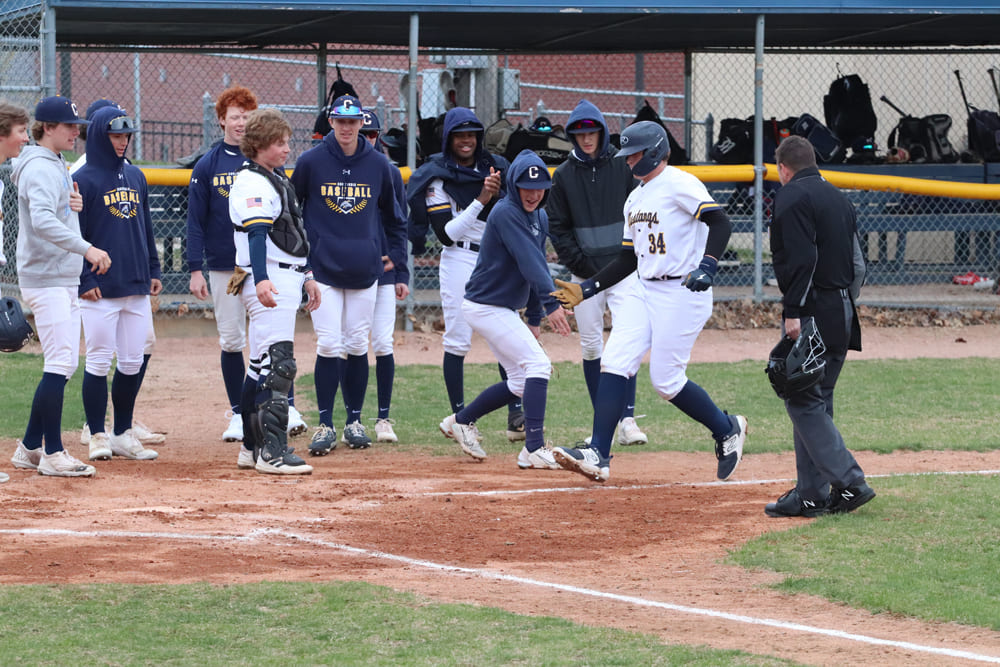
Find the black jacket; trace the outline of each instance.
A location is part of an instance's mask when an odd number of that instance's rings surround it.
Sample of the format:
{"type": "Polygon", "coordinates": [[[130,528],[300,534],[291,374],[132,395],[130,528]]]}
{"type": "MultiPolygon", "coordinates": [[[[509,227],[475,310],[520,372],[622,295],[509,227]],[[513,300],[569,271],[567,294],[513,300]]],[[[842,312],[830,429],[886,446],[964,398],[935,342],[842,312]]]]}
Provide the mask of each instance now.
{"type": "Polygon", "coordinates": [[[785,318],[815,317],[822,336],[829,346],[860,349],[860,333],[855,313],[852,324],[846,321],[841,290],[850,290],[855,278],[856,214],[853,205],[842,192],[823,178],[816,167],[799,170],[775,195],[770,241],[774,271],[782,297],[785,318]]]}

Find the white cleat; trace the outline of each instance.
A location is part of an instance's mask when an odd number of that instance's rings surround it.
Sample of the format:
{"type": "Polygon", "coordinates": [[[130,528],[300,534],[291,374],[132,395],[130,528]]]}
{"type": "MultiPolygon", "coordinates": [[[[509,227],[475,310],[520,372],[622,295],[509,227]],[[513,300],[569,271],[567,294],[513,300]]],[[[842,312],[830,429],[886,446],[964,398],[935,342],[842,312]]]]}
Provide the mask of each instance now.
{"type": "Polygon", "coordinates": [[[113,455],[133,460],[154,460],[158,457],[158,453],[154,450],[144,448],[142,444],[136,439],[131,428],[122,434],[116,435],[112,433],[109,438],[110,442],[110,447],[113,455]]]}
{"type": "Polygon", "coordinates": [[[137,420],[133,420],[132,429],[133,434],[143,445],[156,444],[161,444],[165,442],[165,434],[153,431],[144,424],[137,420]]]}
{"type": "Polygon", "coordinates": [[[93,461],[98,460],[111,460],[113,453],[111,449],[109,436],[105,432],[97,433],[91,435],[88,445],[89,449],[89,460],[93,461]]]}
{"type": "Polygon", "coordinates": [[[286,431],[289,436],[296,436],[304,433],[308,430],[308,426],[297,409],[293,406],[289,405],[289,416],[286,431]]]}
{"type": "Polygon", "coordinates": [[[456,422],[456,418],[455,414],[451,414],[439,423],[439,429],[447,438],[454,439],[454,436],[452,432],[452,427],[456,422]]]}
{"type": "Polygon", "coordinates": [[[460,446],[463,452],[475,459],[480,461],[485,460],[487,456],[481,445],[481,437],[477,427],[473,424],[464,425],[456,422],[452,426],[452,433],[454,438],[460,446]]]}
{"type": "Polygon", "coordinates": [[[619,444],[625,446],[648,444],[648,437],[638,426],[634,417],[625,417],[619,424],[617,434],[617,439],[619,444]]]}
{"type": "Polygon", "coordinates": [[[522,449],[518,456],[517,463],[518,467],[522,469],[543,469],[558,470],[562,468],[556,461],[551,450],[547,447],[543,447],[530,453],[525,446],[522,449]]]}
{"type": "Polygon", "coordinates": [[[232,442],[243,441],[244,437],[242,416],[239,414],[233,413],[229,413],[230,422],[228,426],[222,435],[222,439],[227,442],[232,442]]]}
{"type": "Polygon", "coordinates": [[[39,474],[47,476],[70,477],[93,477],[96,473],[96,468],[77,460],[64,450],[51,454],[41,454],[37,469],[39,474]]]}
{"type": "Polygon", "coordinates": [[[393,422],[387,418],[385,419],[377,419],[375,425],[376,441],[381,442],[398,443],[398,438],[393,429],[393,422]]]}

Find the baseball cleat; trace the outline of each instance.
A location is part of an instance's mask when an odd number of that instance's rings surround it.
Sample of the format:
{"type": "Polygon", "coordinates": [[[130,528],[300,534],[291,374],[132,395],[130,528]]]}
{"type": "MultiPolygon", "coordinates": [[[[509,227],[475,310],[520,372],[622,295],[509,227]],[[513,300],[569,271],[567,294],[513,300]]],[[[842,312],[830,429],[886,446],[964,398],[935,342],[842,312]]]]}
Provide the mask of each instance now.
{"type": "Polygon", "coordinates": [[[40,462],[43,450],[41,446],[36,449],[30,449],[26,448],[21,440],[18,440],[16,449],[11,461],[15,468],[24,469],[37,470],[40,462]]]}
{"type": "Polygon", "coordinates": [[[133,460],[154,460],[158,457],[158,453],[154,450],[144,448],[142,444],[136,439],[131,429],[127,429],[124,433],[116,435],[112,433],[109,438],[111,451],[113,455],[133,460]]]}
{"type": "Polygon", "coordinates": [[[244,437],[242,416],[238,413],[231,413],[230,417],[230,421],[222,436],[222,439],[227,442],[243,441],[244,437]]]}
{"type": "Polygon", "coordinates": [[[594,481],[603,482],[609,478],[609,464],[610,458],[603,458],[597,450],[589,447],[554,447],[552,453],[555,461],[563,468],[580,474],[594,481]]]}
{"type": "Polygon", "coordinates": [[[89,449],[89,460],[93,461],[98,460],[110,460],[113,454],[111,449],[109,436],[105,432],[97,433],[91,435],[88,445],[89,449]]]}
{"type": "Polygon", "coordinates": [[[288,436],[296,436],[306,432],[308,427],[306,423],[299,412],[295,407],[290,405],[289,410],[288,423],[286,429],[288,436]]]}
{"type": "Polygon", "coordinates": [[[813,518],[829,513],[828,502],[824,501],[809,501],[802,498],[795,487],[778,498],[775,502],[765,504],[765,514],[771,517],[802,517],[813,518]]]}
{"type": "Polygon", "coordinates": [[[376,442],[387,442],[394,443],[398,442],[398,438],[395,433],[393,427],[393,422],[387,418],[382,419],[378,419],[375,424],[376,442]]]}
{"type": "Polygon", "coordinates": [[[529,452],[525,446],[518,455],[517,462],[518,467],[522,469],[548,469],[557,470],[562,468],[555,460],[552,451],[544,446],[534,451],[529,452]]]}
{"type": "Polygon", "coordinates": [[[137,420],[133,420],[132,427],[133,434],[140,443],[144,445],[153,444],[160,444],[164,443],[166,436],[162,433],[154,432],[141,422],[137,420]]]}
{"type": "Polygon", "coordinates": [[[851,512],[865,504],[876,496],[876,492],[863,480],[856,485],[842,489],[832,488],[828,503],[830,513],[838,514],[851,512]]]}
{"type": "Polygon", "coordinates": [[[524,414],[521,412],[516,412],[512,413],[508,413],[508,423],[506,431],[506,435],[509,441],[513,442],[518,441],[522,441],[526,439],[524,414]]]}
{"type": "Polygon", "coordinates": [[[728,415],[733,428],[727,435],[716,441],[716,455],[718,460],[717,477],[721,480],[727,480],[732,475],[742,458],[743,446],[746,438],[747,420],[744,416],[734,416],[728,415]]]}
{"type": "Polygon", "coordinates": [[[481,437],[477,427],[473,424],[464,424],[454,423],[452,426],[452,433],[454,438],[460,446],[463,452],[475,459],[481,461],[488,457],[481,445],[481,437]]]}
{"type": "Polygon", "coordinates": [[[334,428],[321,423],[315,430],[309,445],[309,454],[315,456],[324,456],[337,447],[337,435],[334,428]]]}
{"type": "Polygon", "coordinates": [[[242,470],[255,469],[255,464],[253,451],[242,445],[240,447],[237,462],[237,467],[242,470]]]}
{"type": "Polygon", "coordinates": [[[313,471],[313,467],[305,463],[305,461],[287,449],[278,457],[274,457],[269,460],[265,460],[266,453],[266,449],[262,450],[260,456],[258,457],[254,467],[257,472],[265,474],[277,474],[281,475],[304,474],[311,474],[313,471]]]}
{"type": "Polygon", "coordinates": [[[9,481],[10,478],[8,474],[0,472],[0,483],[4,483],[9,481]]]}
{"type": "Polygon", "coordinates": [[[358,421],[345,425],[341,438],[341,442],[348,445],[349,449],[364,449],[370,447],[372,442],[366,431],[365,427],[358,421]]]}
{"type": "Polygon", "coordinates": [[[439,429],[447,438],[454,439],[454,436],[452,432],[452,427],[456,422],[456,414],[451,414],[439,423],[439,429]]]}
{"type": "Polygon", "coordinates": [[[624,446],[641,445],[648,443],[648,437],[638,426],[634,417],[625,417],[619,424],[617,432],[617,440],[619,444],[624,446]]]}
{"type": "Polygon", "coordinates": [[[53,454],[41,454],[37,469],[39,474],[47,476],[70,477],[93,477],[96,473],[96,467],[80,462],[63,449],[53,454]]]}

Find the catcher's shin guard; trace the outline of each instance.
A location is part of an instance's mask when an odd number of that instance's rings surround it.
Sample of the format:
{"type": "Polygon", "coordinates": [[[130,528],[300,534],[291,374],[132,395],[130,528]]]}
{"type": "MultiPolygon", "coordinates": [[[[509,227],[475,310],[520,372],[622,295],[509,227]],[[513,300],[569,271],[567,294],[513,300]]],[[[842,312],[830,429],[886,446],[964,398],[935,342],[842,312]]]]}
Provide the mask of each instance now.
{"type": "Polygon", "coordinates": [[[260,456],[265,462],[281,458],[287,449],[287,434],[286,430],[289,416],[288,392],[292,386],[297,370],[293,354],[293,343],[289,341],[281,341],[270,346],[268,351],[270,371],[263,379],[258,397],[255,421],[260,433],[261,443],[260,456]]]}

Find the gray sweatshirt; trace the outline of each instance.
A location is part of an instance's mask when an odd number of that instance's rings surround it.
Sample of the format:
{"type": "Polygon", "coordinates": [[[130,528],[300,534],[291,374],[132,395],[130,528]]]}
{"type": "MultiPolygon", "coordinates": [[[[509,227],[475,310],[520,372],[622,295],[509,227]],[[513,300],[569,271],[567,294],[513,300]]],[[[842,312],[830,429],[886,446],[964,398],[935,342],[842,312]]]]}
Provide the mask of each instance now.
{"type": "Polygon", "coordinates": [[[78,285],[83,263],[82,257],[92,245],[81,237],[77,213],[70,210],[68,201],[73,186],[63,156],[41,146],[33,145],[24,148],[20,156],[14,163],[12,181],[18,189],[19,228],[17,242],[17,265],[19,286],[23,288],[34,288],[78,285]]]}

